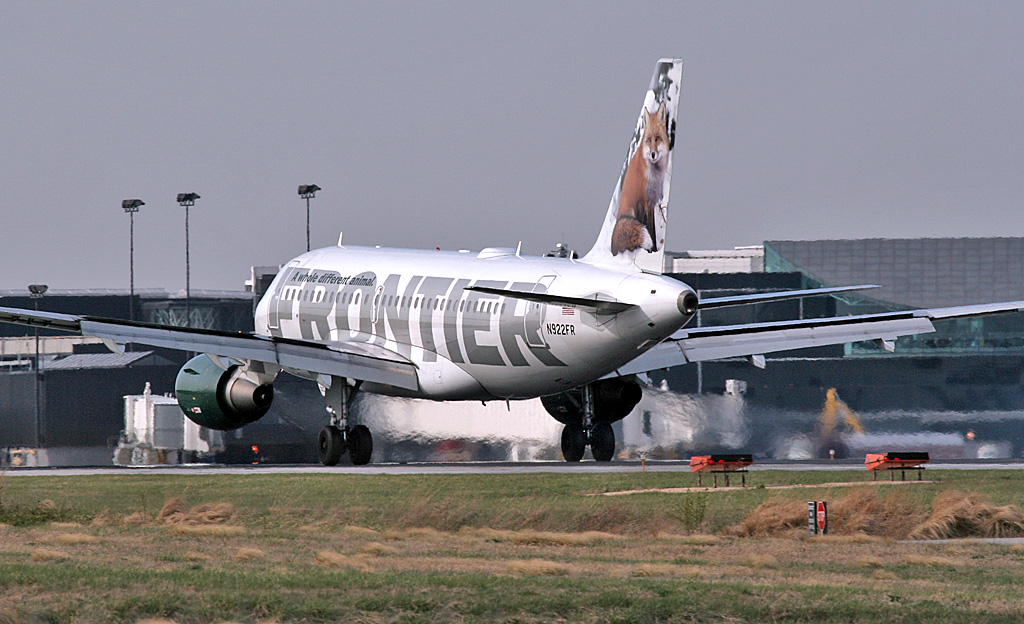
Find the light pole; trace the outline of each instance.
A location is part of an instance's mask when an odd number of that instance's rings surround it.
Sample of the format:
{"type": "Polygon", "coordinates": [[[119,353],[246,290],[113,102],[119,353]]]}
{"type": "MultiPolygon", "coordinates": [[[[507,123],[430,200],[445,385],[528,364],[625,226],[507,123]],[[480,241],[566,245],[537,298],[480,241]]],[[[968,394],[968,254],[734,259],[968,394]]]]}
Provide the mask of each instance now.
{"type": "Polygon", "coordinates": [[[129,320],[134,322],[134,214],[138,211],[140,206],[145,205],[143,201],[139,199],[126,199],[122,201],[122,207],[126,213],[130,215],[130,288],[129,311],[129,320]]]}
{"type": "MultiPolygon", "coordinates": [[[[35,441],[35,447],[40,449],[44,442],[42,434],[42,428],[40,422],[41,417],[40,400],[40,383],[41,379],[39,331],[38,332],[38,325],[34,326],[35,346],[34,382],[35,398],[35,426],[36,430],[35,441]]],[[[44,284],[30,284],[28,288],[34,303],[34,308],[38,313],[39,305],[39,301],[48,289],[48,286],[44,284]]]]}
{"type": "Polygon", "coordinates": [[[189,207],[193,206],[196,199],[201,198],[198,194],[192,192],[188,193],[179,193],[177,196],[177,201],[185,210],[186,267],[186,327],[191,327],[190,298],[190,268],[189,245],[189,207]]]}
{"type": "Polygon", "coordinates": [[[300,197],[306,200],[306,228],[307,252],[311,250],[310,241],[310,199],[315,197],[315,192],[322,190],[319,186],[312,184],[310,185],[300,185],[298,188],[298,193],[300,197]]]}

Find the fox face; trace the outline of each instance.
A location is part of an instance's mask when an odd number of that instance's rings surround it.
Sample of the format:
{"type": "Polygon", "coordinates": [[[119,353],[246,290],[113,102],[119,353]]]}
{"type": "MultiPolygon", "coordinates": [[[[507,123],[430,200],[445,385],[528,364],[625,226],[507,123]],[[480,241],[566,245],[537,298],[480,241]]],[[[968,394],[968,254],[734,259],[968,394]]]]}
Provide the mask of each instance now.
{"type": "Polygon", "coordinates": [[[665,105],[663,101],[655,113],[649,113],[645,110],[645,130],[642,143],[643,157],[652,168],[662,168],[669,152],[669,143],[664,111],[665,105]]]}

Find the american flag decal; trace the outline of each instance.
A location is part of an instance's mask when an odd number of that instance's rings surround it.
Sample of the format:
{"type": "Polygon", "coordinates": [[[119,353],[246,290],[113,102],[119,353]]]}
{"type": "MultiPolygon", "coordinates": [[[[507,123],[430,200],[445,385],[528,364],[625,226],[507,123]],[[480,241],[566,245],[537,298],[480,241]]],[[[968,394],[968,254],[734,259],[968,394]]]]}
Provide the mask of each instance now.
{"type": "Polygon", "coordinates": [[[562,315],[565,316],[573,316],[574,314],[574,309],[570,307],[563,307],[562,310],[562,315]]]}

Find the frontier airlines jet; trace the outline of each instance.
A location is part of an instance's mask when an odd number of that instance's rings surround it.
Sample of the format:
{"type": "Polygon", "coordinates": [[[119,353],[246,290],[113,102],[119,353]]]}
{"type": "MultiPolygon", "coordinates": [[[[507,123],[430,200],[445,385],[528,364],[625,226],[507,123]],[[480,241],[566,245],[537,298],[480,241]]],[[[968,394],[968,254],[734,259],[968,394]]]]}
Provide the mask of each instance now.
{"type": "Polygon", "coordinates": [[[872,339],[891,350],[896,337],[934,331],[931,320],[1022,311],[1024,301],[924,310],[719,327],[686,327],[698,310],[842,292],[871,286],[855,286],[700,299],[689,285],[661,274],[682,66],[681,60],[658,61],[597,241],[583,258],[525,257],[519,249],[487,248],[477,253],[359,247],[343,245],[309,251],[285,264],[256,309],[254,334],[170,327],[120,320],[0,308],[0,321],[69,331],[102,338],[113,350],[132,343],[203,353],[189,361],[177,375],[176,394],[183,414],[204,427],[230,431],[260,419],[272,405],[274,379],[283,371],[319,383],[331,418],[318,437],[319,458],[326,465],[336,465],[347,451],[353,464],[368,464],[372,450],[372,432],[349,417],[353,396],[361,392],[444,401],[522,400],[540,397],[547,411],[564,426],[560,444],[566,461],[580,461],[588,445],[597,461],[610,461],[616,449],[612,423],[627,416],[642,397],[637,374],[691,362],[744,356],[763,366],[765,353],[872,339]]]}

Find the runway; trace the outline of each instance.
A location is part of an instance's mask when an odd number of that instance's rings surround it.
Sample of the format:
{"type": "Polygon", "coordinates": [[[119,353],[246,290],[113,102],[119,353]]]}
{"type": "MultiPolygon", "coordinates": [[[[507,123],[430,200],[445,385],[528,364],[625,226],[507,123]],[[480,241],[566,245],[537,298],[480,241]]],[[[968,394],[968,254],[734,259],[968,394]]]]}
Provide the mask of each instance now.
{"type": "MultiPolygon", "coordinates": [[[[341,475],[378,474],[394,475],[473,474],[536,474],[540,473],[585,474],[595,473],[618,474],[645,472],[690,472],[688,461],[648,461],[642,465],[640,461],[630,460],[606,463],[586,462],[575,463],[557,462],[466,462],[406,463],[328,467],[313,465],[242,465],[198,464],[167,466],[52,468],[10,468],[3,474],[9,477],[165,474],[179,475],[337,474],[341,475]]],[[[758,463],[747,468],[751,472],[773,470],[796,471],[831,471],[864,469],[864,462],[851,460],[824,461],[774,462],[758,463]]],[[[1024,468],[1024,460],[981,460],[975,461],[953,460],[932,460],[926,469],[983,470],[1019,470],[1024,468]]]]}

